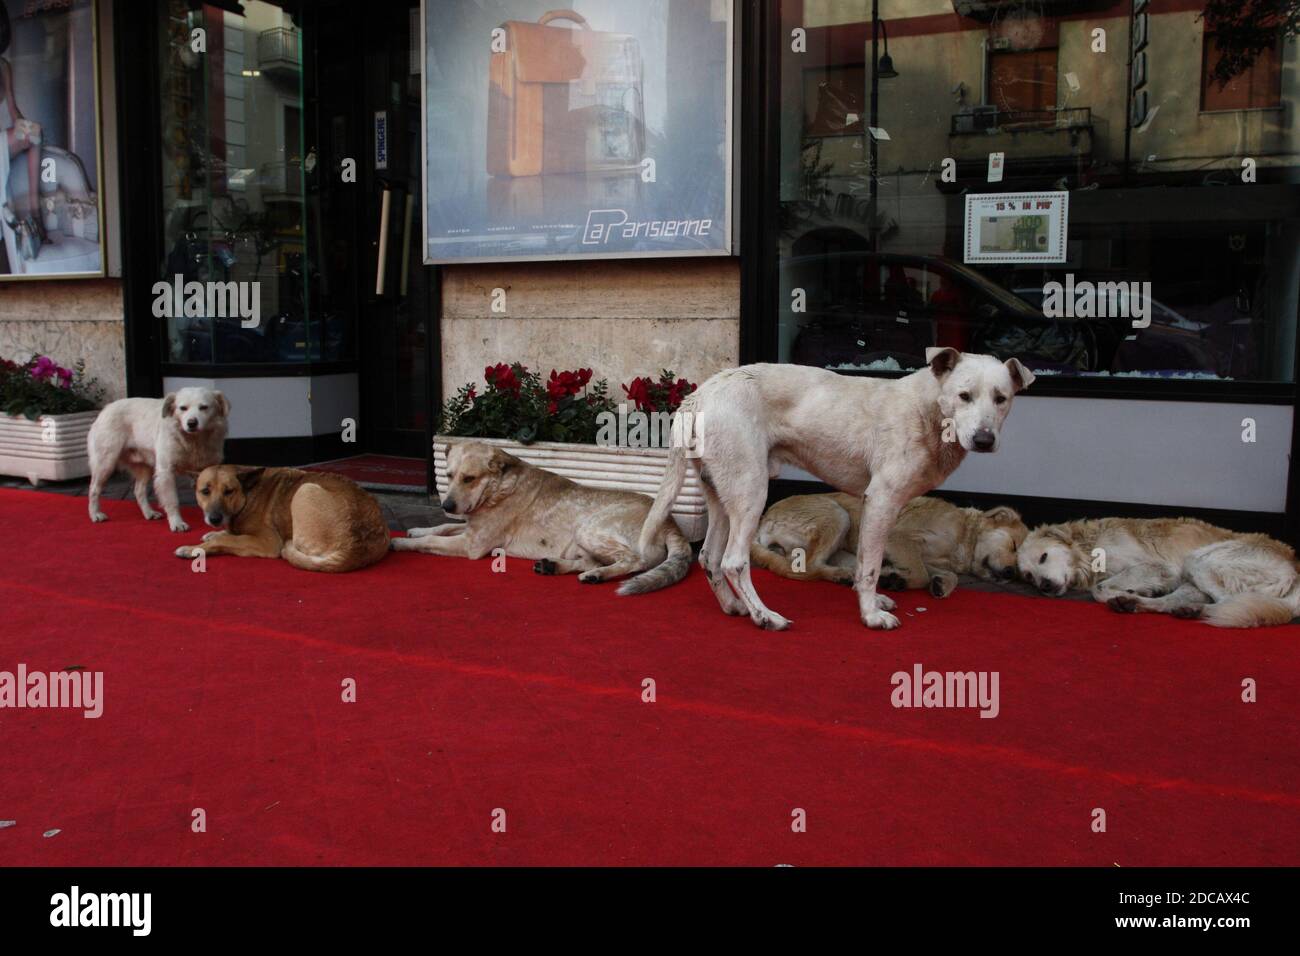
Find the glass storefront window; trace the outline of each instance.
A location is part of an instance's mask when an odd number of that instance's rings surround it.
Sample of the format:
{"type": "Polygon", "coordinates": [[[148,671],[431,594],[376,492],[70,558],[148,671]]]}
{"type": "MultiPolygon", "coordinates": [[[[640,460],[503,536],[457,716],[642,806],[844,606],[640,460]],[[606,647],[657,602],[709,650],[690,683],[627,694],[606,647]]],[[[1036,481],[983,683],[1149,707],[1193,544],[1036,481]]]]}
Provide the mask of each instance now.
{"type": "Polygon", "coordinates": [[[1241,7],[1225,3],[1163,5],[1132,0],[781,0],[778,359],[850,371],[908,370],[922,366],[926,347],[944,345],[1020,359],[1041,375],[1293,382],[1300,264],[1300,134],[1292,112],[1300,87],[1296,39],[1241,7]],[[982,220],[985,231],[1003,237],[972,257],[967,196],[1065,194],[1069,203],[1058,255],[1037,222],[1021,216],[982,220]]]}
{"type": "Polygon", "coordinates": [[[311,198],[305,187],[315,156],[304,156],[304,110],[301,32],[281,5],[251,0],[234,13],[229,5],[197,4],[182,0],[158,0],[161,23],[161,164],[165,237],[159,279],[178,291],[160,310],[166,326],[165,361],[174,364],[222,365],[327,362],[351,358],[353,347],[348,323],[313,299],[310,290],[319,287],[318,250],[310,248],[307,217],[311,198]],[[192,295],[193,283],[202,284],[202,301],[192,295]],[[196,30],[201,30],[202,53],[195,50],[196,30]]]}

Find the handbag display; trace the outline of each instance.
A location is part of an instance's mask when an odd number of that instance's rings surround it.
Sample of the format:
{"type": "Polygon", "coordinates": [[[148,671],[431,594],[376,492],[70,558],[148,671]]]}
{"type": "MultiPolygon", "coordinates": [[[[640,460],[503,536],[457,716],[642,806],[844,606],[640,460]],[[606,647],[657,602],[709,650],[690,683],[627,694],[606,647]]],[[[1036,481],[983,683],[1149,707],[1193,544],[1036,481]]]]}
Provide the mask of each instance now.
{"type": "Polygon", "coordinates": [[[504,22],[506,50],[491,54],[486,161],[489,175],[519,177],[550,173],[580,173],[633,168],[643,159],[645,134],[642,95],[642,66],[638,41],[630,35],[592,30],[584,17],[571,10],[551,10],[534,23],[515,21],[504,22]],[[559,18],[579,24],[578,30],[547,25],[559,18]]]}

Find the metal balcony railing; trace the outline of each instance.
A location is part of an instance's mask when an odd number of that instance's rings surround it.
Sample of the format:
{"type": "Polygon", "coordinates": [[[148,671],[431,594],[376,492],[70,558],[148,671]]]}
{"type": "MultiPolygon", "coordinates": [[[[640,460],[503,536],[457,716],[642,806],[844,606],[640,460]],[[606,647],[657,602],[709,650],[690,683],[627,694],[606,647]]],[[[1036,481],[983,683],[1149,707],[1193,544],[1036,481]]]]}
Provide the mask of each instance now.
{"type": "Polygon", "coordinates": [[[262,31],[258,36],[257,48],[259,68],[265,70],[269,66],[297,68],[300,64],[299,46],[300,32],[292,28],[281,27],[262,31]]]}
{"type": "Polygon", "coordinates": [[[1045,130],[1064,130],[1088,128],[1092,126],[1090,107],[1035,110],[1003,110],[991,105],[956,114],[951,117],[950,135],[996,132],[1011,132],[1045,130]]]}

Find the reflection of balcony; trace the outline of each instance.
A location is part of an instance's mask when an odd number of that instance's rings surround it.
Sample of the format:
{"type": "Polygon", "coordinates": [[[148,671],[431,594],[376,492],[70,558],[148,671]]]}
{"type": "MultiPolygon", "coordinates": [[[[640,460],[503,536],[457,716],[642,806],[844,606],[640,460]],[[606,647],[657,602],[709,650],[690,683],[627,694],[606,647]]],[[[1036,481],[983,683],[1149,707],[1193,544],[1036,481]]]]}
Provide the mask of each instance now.
{"type": "Polygon", "coordinates": [[[300,71],[300,35],[297,30],[281,27],[262,31],[258,36],[258,68],[264,74],[284,79],[296,79],[300,71]]]}
{"type": "MultiPolygon", "coordinates": [[[[1012,11],[1018,12],[1023,6],[1023,0],[951,0],[953,9],[959,16],[966,17],[985,22],[990,22],[1005,16],[1012,11]]],[[[1114,0],[1038,0],[1037,7],[1040,15],[1049,16],[1057,16],[1063,14],[1102,10],[1114,6],[1114,0]]]]}
{"type": "Polygon", "coordinates": [[[1021,111],[1000,110],[995,107],[977,107],[970,111],[953,115],[948,146],[957,160],[986,160],[989,152],[1005,152],[1019,159],[1037,160],[1067,158],[1073,161],[1090,158],[1093,146],[1093,128],[1090,107],[1021,111]]]}

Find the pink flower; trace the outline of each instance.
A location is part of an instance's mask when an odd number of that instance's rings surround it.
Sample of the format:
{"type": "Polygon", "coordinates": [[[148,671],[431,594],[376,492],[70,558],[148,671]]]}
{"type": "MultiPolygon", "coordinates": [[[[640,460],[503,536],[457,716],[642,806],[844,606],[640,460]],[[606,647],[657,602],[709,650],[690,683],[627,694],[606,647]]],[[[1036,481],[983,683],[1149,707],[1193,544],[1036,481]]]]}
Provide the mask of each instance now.
{"type": "Polygon", "coordinates": [[[39,380],[47,380],[56,374],[58,370],[58,366],[48,356],[40,356],[31,369],[31,376],[39,380]]]}

